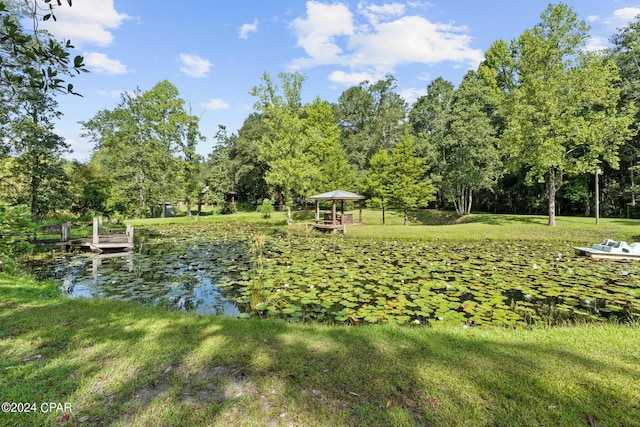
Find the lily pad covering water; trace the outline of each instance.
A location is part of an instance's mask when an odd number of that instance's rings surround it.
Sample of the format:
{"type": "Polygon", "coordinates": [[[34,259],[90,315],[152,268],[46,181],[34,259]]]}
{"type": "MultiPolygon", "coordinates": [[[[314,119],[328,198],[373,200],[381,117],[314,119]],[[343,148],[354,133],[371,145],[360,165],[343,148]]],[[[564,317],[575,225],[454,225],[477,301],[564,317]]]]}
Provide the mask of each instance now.
{"type": "Polygon", "coordinates": [[[238,314],[243,317],[257,315],[296,321],[309,320],[342,323],[378,323],[423,324],[434,322],[450,322],[473,325],[523,326],[536,323],[556,324],[573,321],[614,319],[618,321],[640,321],[640,265],[630,262],[595,261],[574,255],[571,242],[557,244],[489,241],[469,244],[430,241],[418,242],[354,239],[340,236],[300,235],[268,231],[264,251],[263,276],[264,300],[251,307],[250,298],[253,275],[249,242],[258,230],[252,226],[195,224],[157,228],[143,239],[141,253],[133,255],[131,261],[124,259],[103,260],[96,276],[87,257],[68,257],[53,264],[53,271],[71,294],[113,298],[209,313],[238,314]]]}

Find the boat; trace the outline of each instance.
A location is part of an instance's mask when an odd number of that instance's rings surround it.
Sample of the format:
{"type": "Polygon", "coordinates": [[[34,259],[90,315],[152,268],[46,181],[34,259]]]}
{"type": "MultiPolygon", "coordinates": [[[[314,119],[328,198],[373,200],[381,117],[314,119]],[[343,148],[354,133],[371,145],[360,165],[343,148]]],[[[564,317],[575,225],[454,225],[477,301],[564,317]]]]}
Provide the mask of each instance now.
{"type": "Polygon", "coordinates": [[[606,239],[599,244],[593,244],[590,248],[582,247],[574,247],[575,251],[580,255],[589,256],[594,259],[634,260],[640,260],[640,242],[629,244],[623,241],[617,241],[610,239],[606,239]]]}

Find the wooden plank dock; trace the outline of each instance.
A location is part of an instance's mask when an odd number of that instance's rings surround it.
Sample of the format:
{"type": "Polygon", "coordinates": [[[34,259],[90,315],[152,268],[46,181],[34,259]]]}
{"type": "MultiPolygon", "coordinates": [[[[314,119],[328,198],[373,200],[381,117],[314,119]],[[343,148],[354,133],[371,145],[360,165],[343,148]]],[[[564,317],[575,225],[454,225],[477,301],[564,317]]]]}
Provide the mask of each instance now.
{"type": "Polygon", "coordinates": [[[113,230],[108,234],[102,234],[102,217],[94,217],[93,222],[93,237],[70,239],[70,223],[66,223],[60,226],[61,237],[59,240],[55,239],[33,241],[38,245],[47,245],[64,246],[68,248],[77,247],[88,249],[94,252],[101,253],[105,251],[112,252],[124,252],[133,250],[134,234],[133,226],[129,225],[118,234],[113,234],[113,230]]]}

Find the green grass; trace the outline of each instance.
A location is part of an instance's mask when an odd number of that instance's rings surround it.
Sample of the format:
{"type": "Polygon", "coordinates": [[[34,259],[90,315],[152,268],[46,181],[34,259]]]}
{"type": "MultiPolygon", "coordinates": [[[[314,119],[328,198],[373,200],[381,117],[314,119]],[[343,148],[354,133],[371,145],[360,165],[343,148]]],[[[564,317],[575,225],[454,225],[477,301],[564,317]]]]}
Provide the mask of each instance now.
{"type": "Polygon", "coordinates": [[[524,330],[435,327],[341,327],[188,315],[103,300],[71,300],[56,296],[52,283],[36,283],[27,278],[0,275],[0,395],[3,402],[70,402],[72,413],[0,414],[0,425],[332,425],[514,426],[529,425],[585,426],[589,415],[601,426],[639,426],[640,400],[640,327],[610,324],[524,330]]]}
{"type": "MultiPolygon", "coordinates": [[[[588,426],[591,417],[598,426],[640,426],[640,325],[592,324],[525,330],[439,326],[394,327],[387,325],[348,327],[212,317],[172,312],[106,300],[71,300],[59,295],[53,282],[38,283],[29,278],[0,273],[0,402],[35,402],[39,411],[30,414],[0,413],[0,425],[172,425],[197,426],[201,425],[438,426],[588,426]],[[72,411],[43,413],[39,406],[45,402],[70,403],[72,411]]],[[[348,238],[360,236],[400,239],[448,239],[454,241],[489,239],[511,239],[591,242],[606,237],[638,241],[639,221],[605,220],[597,227],[590,218],[559,218],[557,229],[546,228],[544,217],[473,215],[462,220],[435,212],[404,228],[398,214],[389,214],[387,227],[374,226],[379,211],[365,211],[365,226],[349,228],[348,238]]],[[[256,212],[222,216],[201,217],[199,221],[248,221],[279,225],[285,221],[284,215],[276,212],[270,221],[262,220],[256,212]]],[[[177,220],[130,221],[137,226],[177,220]]],[[[295,215],[299,230],[305,214],[295,215]]]]}
{"type": "MultiPolygon", "coordinates": [[[[382,210],[363,209],[363,225],[349,227],[347,232],[348,236],[375,238],[470,241],[495,240],[565,241],[573,242],[595,243],[607,238],[631,242],[640,241],[640,220],[600,218],[600,225],[595,225],[595,219],[587,217],[557,217],[557,227],[548,227],[546,216],[522,215],[474,214],[459,217],[453,212],[430,211],[412,212],[410,216],[411,222],[408,226],[403,225],[403,215],[402,211],[388,210],[385,216],[386,225],[382,226],[382,210]]],[[[157,218],[130,220],[126,222],[136,226],[141,226],[174,223],[208,222],[221,223],[241,223],[248,222],[276,226],[286,225],[286,213],[275,211],[270,219],[263,219],[259,212],[238,212],[231,215],[215,215],[196,217],[157,218]]],[[[305,223],[309,224],[314,222],[314,211],[298,211],[292,215],[297,229],[302,229],[305,223]]],[[[358,211],[344,211],[354,214],[354,218],[358,218],[358,211]]]]}

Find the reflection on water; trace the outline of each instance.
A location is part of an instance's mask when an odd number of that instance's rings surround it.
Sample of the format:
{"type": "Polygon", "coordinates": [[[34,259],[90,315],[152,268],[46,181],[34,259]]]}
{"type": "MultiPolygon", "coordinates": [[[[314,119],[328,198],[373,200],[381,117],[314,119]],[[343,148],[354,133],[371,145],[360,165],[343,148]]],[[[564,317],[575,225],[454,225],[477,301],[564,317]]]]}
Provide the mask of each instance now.
{"type": "Polygon", "coordinates": [[[123,253],[58,255],[55,259],[34,267],[41,276],[52,277],[60,281],[62,290],[70,297],[95,297],[134,302],[143,305],[163,306],[173,310],[193,311],[199,314],[221,314],[235,316],[240,312],[232,297],[221,285],[248,275],[250,264],[250,257],[243,242],[224,239],[210,238],[205,241],[183,240],[173,240],[170,245],[163,241],[146,242],[140,253],[123,253]]]}

